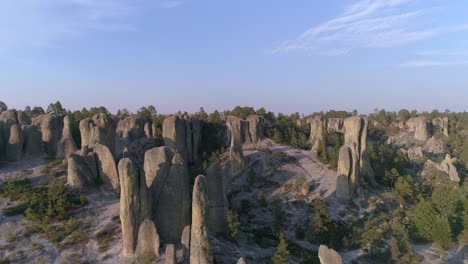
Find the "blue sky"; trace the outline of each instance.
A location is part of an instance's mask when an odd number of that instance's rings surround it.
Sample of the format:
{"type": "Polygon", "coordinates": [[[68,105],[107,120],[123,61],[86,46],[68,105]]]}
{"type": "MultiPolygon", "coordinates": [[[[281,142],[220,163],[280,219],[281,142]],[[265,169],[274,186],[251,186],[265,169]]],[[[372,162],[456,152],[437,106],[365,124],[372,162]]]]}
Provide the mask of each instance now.
{"type": "Polygon", "coordinates": [[[299,112],[304,113],[332,109],[371,111],[376,108],[394,110],[402,108],[425,110],[431,109],[462,111],[468,109],[468,5],[465,0],[334,0],[322,1],[302,0],[235,0],[5,0],[0,11],[0,98],[12,108],[22,109],[26,105],[45,105],[58,99],[69,109],[103,105],[113,111],[124,107],[135,111],[139,106],[153,104],[162,114],[180,110],[197,111],[202,105],[207,111],[229,109],[237,105],[247,105],[285,113],[299,112]]]}

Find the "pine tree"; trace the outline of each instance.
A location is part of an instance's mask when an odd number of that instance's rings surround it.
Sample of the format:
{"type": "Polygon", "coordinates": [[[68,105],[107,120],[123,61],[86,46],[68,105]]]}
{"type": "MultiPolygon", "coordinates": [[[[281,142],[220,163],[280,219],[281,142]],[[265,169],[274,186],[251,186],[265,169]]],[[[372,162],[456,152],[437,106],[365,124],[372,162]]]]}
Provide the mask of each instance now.
{"type": "Polygon", "coordinates": [[[279,244],[276,252],[272,259],[274,264],[286,264],[287,262],[287,258],[289,254],[288,247],[288,245],[286,241],[284,232],[282,231],[280,231],[279,238],[279,244]]]}

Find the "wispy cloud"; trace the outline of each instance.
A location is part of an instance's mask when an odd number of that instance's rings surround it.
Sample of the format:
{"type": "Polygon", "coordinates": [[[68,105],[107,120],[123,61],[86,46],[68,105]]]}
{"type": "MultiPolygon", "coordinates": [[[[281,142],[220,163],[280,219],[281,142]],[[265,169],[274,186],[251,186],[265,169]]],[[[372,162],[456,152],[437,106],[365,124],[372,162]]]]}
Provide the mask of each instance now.
{"type": "Polygon", "coordinates": [[[444,67],[460,65],[464,65],[468,64],[468,61],[450,61],[430,60],[411,60],[413,61],[408,61],[400,64],[397,66],[404,68],[418,68],[437,67],[444,67]]]}
{"type": "Polygon", "coordinates": [[[274,54],[280,53],[301,52],[319,54],[334,54],[338,55],[345,54],[340,52],[334,53],[329,51],[338,50],[343,50],[350,51],[356,48],[381,48],[398,46],[416,42],[444,34],[462,31],[468,29],[467,25],[457,25],[449,27],[434,26],[429,23],[418,23],[422,20],[426,20],[432,14],[440,10],[437,8],[419,8],[415,4],[416,0],[362,0],[345,9],[341,14],[336,17],[310,28],[294,39],[284,41],[271,51],[274,54]]]}
{"type": "Polygon", "coordinates": [[[0,52],[11,49],[16,49],[24,47],[32,47],[52,45],[65,38],[80,36],[93,31],[129,31],[136,30],[135,18],[143,13],[156,8],[173,8],[182,4],[182,1],[176,0],[22,0],[20,1],[5,1],[0,10],[0,52]]]}

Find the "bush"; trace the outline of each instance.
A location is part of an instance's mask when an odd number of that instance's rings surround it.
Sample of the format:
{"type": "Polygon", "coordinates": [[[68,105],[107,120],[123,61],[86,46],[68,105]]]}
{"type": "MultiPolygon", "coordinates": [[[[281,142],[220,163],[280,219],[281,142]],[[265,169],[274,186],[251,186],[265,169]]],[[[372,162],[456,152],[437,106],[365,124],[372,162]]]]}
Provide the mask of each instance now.
{"type": "Polygon", "coordinates": [[[267,203],[266,198],[263,192],[260,191],[257,196],[257,200],[260,206],[265,207],[267,206],[267,203]]]}
{"type": "Polygon", "coordinates": [[[229,237],[232,241],[236,241],[237,240],[238,232],[238,228],[240,224],[238,220],[238,216],[233,210],[229,210],[227,214],[227,222],[229,231],[228,235],[229,237]]]}

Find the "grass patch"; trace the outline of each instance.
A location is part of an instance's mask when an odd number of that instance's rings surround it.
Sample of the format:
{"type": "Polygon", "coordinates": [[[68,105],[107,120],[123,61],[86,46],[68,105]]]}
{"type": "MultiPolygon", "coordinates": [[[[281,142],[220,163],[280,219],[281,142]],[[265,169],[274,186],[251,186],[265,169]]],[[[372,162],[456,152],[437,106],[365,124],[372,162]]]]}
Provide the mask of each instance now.
{"type": "Polygon", "coordinates": [[[113,225],[102,230],[97,233],[96,236],[98,247],[99,252],[102,253],[107,251],[110,247],[114,239],[115,234],[117,233],[119,229],[119,225],[113,225]]]}

